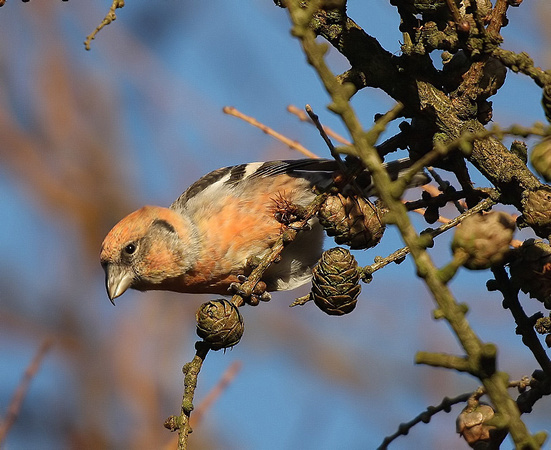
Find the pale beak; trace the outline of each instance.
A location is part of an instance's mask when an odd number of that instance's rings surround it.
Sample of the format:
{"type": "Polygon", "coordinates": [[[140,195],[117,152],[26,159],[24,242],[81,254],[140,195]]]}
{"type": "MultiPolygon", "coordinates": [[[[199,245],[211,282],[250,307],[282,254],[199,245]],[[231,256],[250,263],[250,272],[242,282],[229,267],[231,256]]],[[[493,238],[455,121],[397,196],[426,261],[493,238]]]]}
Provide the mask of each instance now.
{"type": "Polygon", "coordinates": [[[120,265],[108,264],[104,266],[104,268],[106,275],[106,287],[109,298],[112,304],[115,305],[114,299],[121,295],[131,286],[133,279],[133,274],[120,265]]]}

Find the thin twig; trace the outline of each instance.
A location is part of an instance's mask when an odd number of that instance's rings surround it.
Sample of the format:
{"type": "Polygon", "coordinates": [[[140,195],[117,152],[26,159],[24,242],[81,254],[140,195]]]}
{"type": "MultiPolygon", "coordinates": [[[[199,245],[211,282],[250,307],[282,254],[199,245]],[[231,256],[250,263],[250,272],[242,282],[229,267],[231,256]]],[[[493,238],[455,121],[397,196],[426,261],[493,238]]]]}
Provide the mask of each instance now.
{"type": "MultiPolygon", "coordinates": [[[[465,195],[464,191],[455,191],[452,193],[443,193],[435,186],[427,184],[421,187],[425,191],[432,195],[430,199],[421,199],[413,201],[403,201],[408,211],[412,211],[422,215],[425,215],[426,208],[430,206],[438,206],[439,208],[444,206],[451,201],[463,199],[465,195]]],[[[447,223],[451,220],[441,215],[440,214],[436,222],[447,223]]],[[[465,211],[464,208],[461,213],[465,211]]]]}
{"type": "MultiPolygon", "coordinates": [[[[448,198],[448,201],[464,198],[464,191],[456,191],[449,195],[443,194],[434,186],[426,184],[421,188],[433,195],[432,199],[427,200],[405,201],[404,202],[408,210],[423,215],[425,214],[425,206],[431,202],[438,202],[438,197],[448,198]]],[[[510,243],[511,247],[517,248],[521,246],[523,242],[514,238],[510,243]]],[[[449,219],[439,214],[437,221],[444,224],[448,223],[453,219],[449,219]]],[[[517,217],[513,214],[510,215],[514,223],[517,217]]],[[[460,201],[464,212],[465,210],[464,201],[460,201]]]]}
{"type": "Polygon", "coordinates": [[[306,112],[318,130],[322,138],[328,147],[332,156],[335,160],[341,172],[346,177],[345,181],[352,186],[355,191],[357,195],[361,196],[362,192],[357,184],[353,173],[349,170],[348,170],[343,161],[340,154],[336,150],[332,142],[326,132],[318,117],[314,112],[311,106],[308,103],[305,107],[306,112]]]}
{"type": "Polygon", "coordinates": [[[260,122],[256,119],[250,116],[243,114],[234,107],[230,106],[226,106],[222,109],[224,113],[238,118],[258,128],[265,133],[273,137],[286,145],[290,148],[297,151],[310,158],[317,159],[320,157],[318,156],[306,148],[298,142],[289,138],[260,122]]]}
{"type": "Polygon", "coordinates": [[[53,338],[46,338],[42,343],[26,370],[13,396],[8,408],[6,416],[0,424],[0,448],[10,429],[16,421],[18,417],[25,397],[27,393],[32,380],[38,371],[44,357],[53,344],[53,338]]]}
{"type": "MultiPolygon", "coordinates": [[[[459,224],[468,217],[474,214],[489,208],[495,204],[495,200],[489,198],[484,200],[483,200],[472,208],[466,211],[462,214],[444,224],[436,229],[429,229],[425,231],[430,237],[434,238],[459,224]]],[[[396,251],[384,258],[379,258],[371,265],[363,267],[362,270],[365,278],[369,280],[374,272],[393,262],[402,261],[410,251],[407,246],[396,251]]]]}
{"type": "MultiPolygon", "coordinates": [[[[324,125],[323,129],[326,134],[340,143],[347,146],[351,146],[353,144],[349,140],[333,130],[329,127],[324,125]]],[[[312,123],[311,119],[307,116],[303,110],[293,105],[289,105],[287,108],[287,111],[297,116],[300,121],[312,123]]]]}
{"type": "Polygon", "coordinates": [[[124,0],[113,0],[110,8],[108,12],[100,24],[95,29],[91,34],[87,36],[84,42],[85,47],[86,51],[91,49],[90,45],[92,40],[94,40],[99,31],[116,20],[115,10],[124,7],[124,0]]]}
{"type": "MultiPolygon", "coordinates": [[[[241,361],[234,361],[226,370],[218,382],[210,391],[195,410],[193,415],[190,419],[190,422],[193,427],[198,426],[212,405],[220,396],[234,379],[241,368],[241,361]]],[[[178,443],[179,435],[175,435],[173,439],[172,439],[164,445],[164,450],[172,450],[178,447],[178,443]]]]}
{"type": "Polygon", "coordinates": [[[519,389],[521,393],[517,398],[517,404],[521,413],[530,413],[532,410],[535,403],[543,397],[551,394],[551,377],[546,377],[543,371],[535,370],[530,379],[530,389],[524,391],[519,389]]]}
{"type": "Polygon", "coordinates": [[[470,393],[465,393],[453,398],[445,397],[439,405],[435,406],[430,406],[415,418],[408,422],[400,424],[396,432],[384,438],[383,442],[378,448],[378,450],[383,450],[387,449],[390,443],[400,436],[405,435],[416,425],[422,422],[424,423],[428,423],[434,415],[442,411],[449,413],[453,405],[466,402],[473,394],[472,392],[470,393]]]}
{"type": "Polygon", "coordinates": [[[341,156],[338,154],[333,144],[320,121],[318,116],[314,112],[311,106],[308,103],[305,107],[306,112],[318,130],[322,138],[328,147],[332,156],[339,164],[342,171],[344,172],[346,169],[343,164],[341,156]]]}
{"type": "Polygon", "coordinates": [[[551,74],[534,65],[534,62],[527,53],[523,52],[519,54],[511,51],[500,48],[497,48],[493,51],[492,56],[499,59],[503,64],[514,72],[519,72],[528,76],[534,80],[539,87],[543,87],[551,82],[551,74]]]}
{"type": "Polygon", "coordinates": [[[210,345],[202,341],[196,342],[196,353],[191,362],[187,363],[183,366],[184,378],[184,392],[181,407],[181,412],[179,416],[172,415],[165,421],[164,426],[171,431],[178,431],[178,450],[187,450],[188,446],[188,438],[192,430],[190,422],[190,416],[194,407],[193,402],[195,391],[197,384],[197,378],[206,357],[210,349],[210,345]]]}
{"type": "Polygon", "coordinates": [[[531,351],[539,364],[548,377],[551,377],[551,362],[536,333],[533,326],[534,325],[523,309],[518,298],[518,290],[512,286],[509,278],[503,266],[491,268],[496,280],[495,286],[502,294],[504,299],[503,306],[511,311],[517,326],[517,333],[521,335],[523,344],[527,346],[531,351]]]}
{"type": "Polygon", "coordinates": [[[463,18],[454,0],[446,0],[446,1],[451,12],[454,20],[457,26],[461,25],[463,22],[463,18]]]}
{"type": "MultiPolygon", "coordinates": [[[[450,193],[456,191],[454,187],[448,182],[443,180],[439,174],[434,170],[434,168],[429,166],[427,169],[433,178],[439,186],[441,191],[445,193],[450,193]]],[[[464,213],[466,209],[458,200],[454,199],[453,202],[456,207],[460,213],[464,213]]]]}

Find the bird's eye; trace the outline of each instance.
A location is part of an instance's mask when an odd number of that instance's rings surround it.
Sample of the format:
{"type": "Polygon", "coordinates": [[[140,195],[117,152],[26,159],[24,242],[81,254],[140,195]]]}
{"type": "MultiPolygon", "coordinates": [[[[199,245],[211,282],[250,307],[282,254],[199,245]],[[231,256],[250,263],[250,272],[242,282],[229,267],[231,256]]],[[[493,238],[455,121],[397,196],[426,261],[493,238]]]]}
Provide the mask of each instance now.
{"type": "Polygon", "coordinates": [[[131,243],[124,247],[124,249],[125,253],[130,255],[134,253],[136,250],[136,245],[132,243],[131,243]]]}

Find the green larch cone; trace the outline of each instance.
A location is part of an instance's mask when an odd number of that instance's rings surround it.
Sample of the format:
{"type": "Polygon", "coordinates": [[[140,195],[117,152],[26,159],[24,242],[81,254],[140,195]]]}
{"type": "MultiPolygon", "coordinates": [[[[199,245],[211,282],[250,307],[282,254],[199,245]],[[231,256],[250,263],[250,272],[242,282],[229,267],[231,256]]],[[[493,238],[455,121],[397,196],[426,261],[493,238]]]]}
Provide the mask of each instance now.
{"type": "MultiPolygon", "coordinates": [[[[472,448],[479,448],[478,446],[482,443],[490,443],[492,438],[491,431],[497,428],[487,424],[488,421],[493,418],[495,414],[493,408],[489,405],[481,403],[474,407],[470,406],[465,407],[456,420],[456,430],[472,448]]],[[[487,447],[479,447],[483,448],[487,447]]]]}
{"type": "Polygon", "coordinates": [[[452,251],[465,257],[466,259],[463,265],[469,269],[474,270],[479,270],[486,269],[495,264],[499,264],[504,258],[506,253],[510,251],[510,245],[515,227],[515,224],[511,216],[503,212],[491,212],[487,214],[477,214],[469,217],[462,222],[461,226],[456,229],[452,243],[452,251]]]}
{"type": "Polygon", "coordinates": [[[360,277],[356,260],[347,249],[337,247],[324,252],[318,264],[313,270],[311,297],[319,308],[326,313],[330,315],[341,315],[349,313],[355,308],[358,296],[361,291],[361,287],[359,283],[360,277]]]}
{"type": "Polygon", "coordinates": [[[551,309],[551,246],[541,240],[529,239],[524,242],[522,246],[514,250],[512,261],[510,264],[511,283],[518,288],[532,297],[542,302],[547,309],[551,309]]]}
{"type": "Polygon", "coordinates": [[[244,327],[243,319],[237,307],[226,299],[217,299],[202,304],[196,314],[197,326],[197,334],[206,342],[210,344],[212,350],[218,350],[224,348],[232,347],[238,343],[243,335],[244,327]]]}
{"type": "Polygon", "coordinates": [[[548,183],[551,179],[551,138],[546,138],[535,145],[530,154],[530,161],[534,168],[548,183]]]}
{"type": "Polygon", "coordinates": [[[383,235],[385,229],[385,225],[382,219],[387,210],[379,200],[374,204],[367,200],[360,197],[350,197],[337,194],[327,198],[318,213],[319,220],[329,236],[334,236],[337,244],[349,245],[353,249],[365,249],[373,247],[379,243],[383,235]]]}

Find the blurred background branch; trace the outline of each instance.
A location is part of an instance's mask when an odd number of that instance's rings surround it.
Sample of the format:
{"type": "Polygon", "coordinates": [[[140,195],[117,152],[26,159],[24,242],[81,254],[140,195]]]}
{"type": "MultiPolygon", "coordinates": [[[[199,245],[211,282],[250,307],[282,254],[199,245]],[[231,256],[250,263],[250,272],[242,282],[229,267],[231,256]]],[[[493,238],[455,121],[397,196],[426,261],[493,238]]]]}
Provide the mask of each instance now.
{"type": "MultiPolygon", "coordinates": [[[[161,422],[180,405],[182,362],[191,359],[195,332],[194,313],[204,298],[163,293],[132,294],[114,309],[108,302],[98,258],[99,246],[107,230],[126,213],[145,203],[166,205],[196,179],[211,170],[240,162],[295,158],[299,155],[244,123],[228,119],[219,111],[228,103],[325,157],[317,131],[280,112],[290,104],[313,104],[323,123],[343,137],[347,134],[341,123],[322,111],[327,98],[288,32],[288,19],[269,2],[246,1],[239,9],[229,2],[134,2],[118,12],[117,23],[103,29],[90,52],[82,50],[82,38],[97,26],[107,7],[88,2],[23,2],[11,0],[0,9],[0,101],[1,268],[0,283],[0,406],[6,411],[19,378],[45,336],[53,336],[57,345],[35,375],[18,418],[6,439],[6,446],[17,448],[161,448],[171,442],[161,422]]],[[[232,360],[244,361],[239,375],[194,428],[192,448],[292,448],[375,448],[397,425],[445,396],[473,390],[472,383],[455,374],[412,365],[412,354],[421,347],[436,352],[458,348],[445,327],[429,320],[432,311],[426,292],[407,263],[389,266],[365,286],[353,315],[337,319],[323,315],[313,307],[287,308],[294,297],[308,292],[281,293],[261,308],[242,310],[248,325],[246,337],[231,353],[211,355],[202,375],[198,398],[204,398],[232,360]],[[266,418],[278,416],[279,425],[266,418]],[[328,411],[334,421],[327,427],[328,411]]],[[[453,283],[461,299],[471,299],[470,322],[485,339],[500,341],[502,369],[518,376],[536,363],[516,335],[510,314],[499,306],[503,296],[486,292],[484,274],[459,274],[453,283]]],[[[503,30],[506,48],[518,54],[527,49],[539,66],[549,67],[548,1],[537,0],[510,11],[511,24],[503,30]]],[[[541,88],[510,75],[500,96],[493,98],[493,119],[503,127],[545,120],[543,112],[533,106],[541,100],[541,88]]],[[[395,63],[402,39],[395,9],[386,2],[349,2],[347,14],[389,49],[380,59],[395,63]]],[[[420,431],[414,426],[407,439],[423,448],[457,448],[454,419],[441,413],[420,431]]],[[[386,94],[366,89],[351,99],[365,123],[393,106],[386,94]]],[[[335,73],[359,87],[365,79],[332,49],[326,56],[335,73]]],[[[539,401],[525,419],[532,429],[548,428],[549,406],[539,401]]],[[[396,151],[413,130],[392,126],[382,138],[391,140],[384,148],[396,151]]],[[[389,230],[376,252],[385,255],[399,248],[400,236],[389,230]]],[[[356,254],[361,266],[373,263],[372,250],[356,254]]],[[[449,259],[449,252],[432,249],[431,253],[441,265],[449,259]]],[[[528,317],[540,309],[535,300],[525,304],[528,317]]],[[[454,218],[457,210],[446,205],[441,216],[454,218]]],[[[413,220],[418,230],[427,227],[421,216],[413,220]]],[[[472,180],[480,187],[487,182],[475,173],[472,180]]],[[[394,93],[392,80],[378,80],[394,93]]]]}

